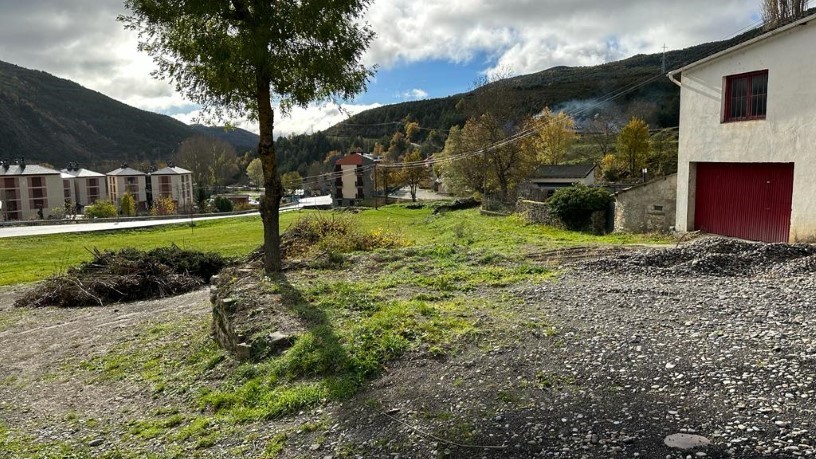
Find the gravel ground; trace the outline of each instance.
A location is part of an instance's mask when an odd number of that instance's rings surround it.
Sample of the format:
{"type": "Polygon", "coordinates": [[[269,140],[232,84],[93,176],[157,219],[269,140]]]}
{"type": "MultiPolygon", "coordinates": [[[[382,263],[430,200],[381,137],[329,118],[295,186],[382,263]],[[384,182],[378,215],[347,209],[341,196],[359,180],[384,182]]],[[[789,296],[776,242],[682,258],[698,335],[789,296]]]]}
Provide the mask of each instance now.
{"type": "Polygon", "coordinates": [[[720,457],[816,457],[816,279],[803,268],[813,246],[770,246],[708,240],[683,249],[623,255],[573,266],[556,282],[522,288],[513,293],[524,300],[512,313],[529,315],[531,324],[547,317],[557,331],[553,336],[523,326],[509,336],[485,337],[479,346],[446,361],[403,362],[353,401],[332,410],[338,420],[323,442],[301,444],[314,457],[325,457],[342,452],[363,457],[618,457],[675,458],[720,457]],[[685,450],[667,447],[665,437],[679,433],[703,436],[711,445],[685,450]],[[745,254],[756,250],[754,258],[745,254]]]}

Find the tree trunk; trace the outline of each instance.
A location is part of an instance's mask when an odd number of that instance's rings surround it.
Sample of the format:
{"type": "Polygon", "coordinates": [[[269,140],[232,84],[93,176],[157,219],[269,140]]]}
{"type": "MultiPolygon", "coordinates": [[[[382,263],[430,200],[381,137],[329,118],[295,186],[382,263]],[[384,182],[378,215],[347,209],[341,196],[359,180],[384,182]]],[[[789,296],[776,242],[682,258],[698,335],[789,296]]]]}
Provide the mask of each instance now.
{"type": "Polygon", "coordinates": [[[278,173],[273,134],[274,122],[274,113],[271,102],[270,80],[259,76],[257,85],[260,140],[258,152],[262,164],[263,182],[265,188],[260,210],[264,229],[264,270],[266,274],[271,275],[281,272],[282,266],[280,244],[279,214],[280,204],[283,193],[280,177],[278,173]]]}

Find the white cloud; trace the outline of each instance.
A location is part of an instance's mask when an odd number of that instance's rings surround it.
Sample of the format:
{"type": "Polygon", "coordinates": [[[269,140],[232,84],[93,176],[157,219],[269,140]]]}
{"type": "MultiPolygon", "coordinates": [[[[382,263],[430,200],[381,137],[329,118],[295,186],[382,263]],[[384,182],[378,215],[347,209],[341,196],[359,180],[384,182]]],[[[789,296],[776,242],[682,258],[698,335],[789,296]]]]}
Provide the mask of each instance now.
{"type": "MultiPolygon", "coordinates": [[[[353,115],[363,111],[381,106],[381,104],[360,105],[346,104],[339,106],[332,104],[313,104],[305,108],[296,107],[287,115],[277,115],[274,130],[274,137],[317,132],[328,128],[344,120],[353,115]]],[[[187,112],[173,115],[173,117],[183,122],[190,124],[202,122],[198,118],[200,114],[200,110],[194,109],[187,112]]],[[[235,126],[257,134],[259,130],[257,122],[244,119],[232,121],[235,126]]]]}
{"type": "Polygon", "coordinates": [[[467,62],[478,56],[486,56],[493,65],[485,63],[486,74],[494,74],[499,67],[517,75],[539,71],[558,65],[592,65],[637,54],[658,52],[664,43],[671,49],[679,49],[712,40],[723,39],[754,21],[760,4],[755,0],[687,0],[683,2],[669,2],[650,0],[575,0],[568,2],[557,0],[462,0],[454,2],[447,0],[378,0],[370,8],[367,19],[378,35],[365,58],[367,62],[387,68],[404,63],[433,59],[442,59],[454,62],[467,62]]]}
{"type": "MultiPolygon", "coordinates": [[[[375,0],[364,17],[378,35],[363,60],[368,64],[386,68],[433,59],[456,63],[475,62],[488,76],[507,71],[517,75],[539,71],[557,65],[591,65],[636,54],[657,52],[665,44],[671,49],[678,49],[708,41],[725,38],[758,18],[759,1],[753,0],[688,0],[681,2],[648,0],[439,0],[375,0]]],[[[121,0],[27,0],[23,2],[0,0],[0,59],[30,68],[46,71],[71,80],[139,108],[173,114],[181,119],[195,109],[167,82],[153,79],[149,73],[155,68],[150,58],[136,49],[136,36],[114,20],[124,10],[121,0]]],[[[304,110],[296,109],[290,118],[279,119],[280,133],[309,132],[326,127],[344,116],[331,106],[312,106],[304,110]]],[[[408,100],[427,98],[433,82],[423,82],[424,89],[393,88],[391,93],[408,100]]],[[[358,111],[359,106],[349,105],[349,110],[358,111]]]]}
{"type": "Polygon", "coordinates": [[[403,92],[399,97],[405,100],[419,100],[428,98],[429,94],[424,89],[415,88],[408,91],[403,92]]]}

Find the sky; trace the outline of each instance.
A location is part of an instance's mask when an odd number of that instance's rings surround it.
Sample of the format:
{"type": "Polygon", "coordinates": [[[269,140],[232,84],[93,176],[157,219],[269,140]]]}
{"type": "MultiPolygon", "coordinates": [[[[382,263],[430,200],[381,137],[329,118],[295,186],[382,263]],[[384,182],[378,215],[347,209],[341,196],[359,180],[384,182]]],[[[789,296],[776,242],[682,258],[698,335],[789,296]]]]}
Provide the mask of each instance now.
{"type": "MultiPolygon", "coordinates": [[[[406,101],[447,96],[470,90],[479,78],[534,73],[557,65],[586,66],[617,60],[637,54],[659,52],[664,45],[673,50],[729,37],[759,22],[760,0],[530,0],[372,0],[364,19],[377,35],[363,58],[364,64],[377,70],[366,91],[341,106],[316,104],[294,110],[286,117],[276,119],[276,136],[315,132],[325,129],[353,114],[374,107],[406,101]]],[[[124,30],[115,17],[125,12],[122,0],[0,0],[0,60],[68,79],[130,105],[174,117],[188,123],[196,120],[198,107],[179,95],[168,81],[153,79],[150,74],[155,67],[150,57],[138,51],[136,33],[124,30]]],[[[235,120],[236,125],[257,133],[257,125],[245,120],[235,120]]]]}

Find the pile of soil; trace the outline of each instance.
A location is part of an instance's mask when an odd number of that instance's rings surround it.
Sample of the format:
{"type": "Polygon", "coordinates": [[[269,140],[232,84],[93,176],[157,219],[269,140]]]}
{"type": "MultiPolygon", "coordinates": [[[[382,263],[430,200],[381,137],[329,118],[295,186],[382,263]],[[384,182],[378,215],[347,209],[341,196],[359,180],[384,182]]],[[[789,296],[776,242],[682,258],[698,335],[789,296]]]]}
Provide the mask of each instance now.
{"type": "Polygon", "coordinates": [[[706,275],[726,277],[761,275],[791,275],[816,273],[816,246],[808,244],[761,243],[722,238],[708,238],[699,240],[685,246],[668,249],[657,249],[641,252],[621,254],[587,262],[582,265],[588,268],[606,272],[621,273],[694,275],[706,275]]]}
{"type": "Polygon", "coordinates": [[[46,306],[69,307],[90,306],[168,297],[188,292],[208,283],[210,278],[227,265],[228,261],[219,254],[183,250],[174,245],[166,248],[159,248],[146,252],[130,248],[114,252],[93,250],[93,259],[69,270],[64,274],[53,276],[14,302],[16,307],[42,307],[46,306]]]}

